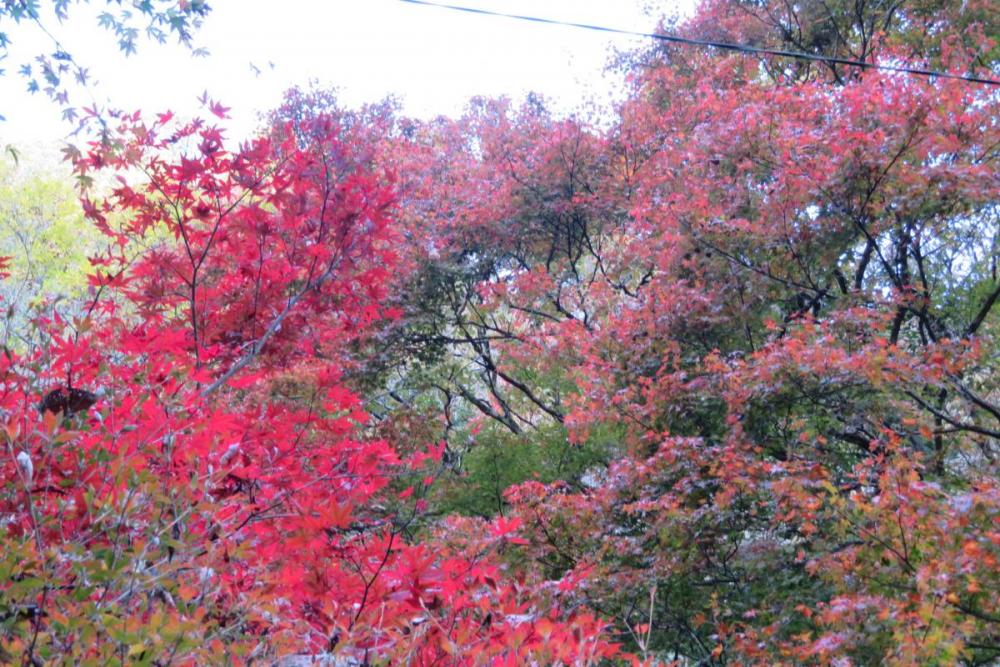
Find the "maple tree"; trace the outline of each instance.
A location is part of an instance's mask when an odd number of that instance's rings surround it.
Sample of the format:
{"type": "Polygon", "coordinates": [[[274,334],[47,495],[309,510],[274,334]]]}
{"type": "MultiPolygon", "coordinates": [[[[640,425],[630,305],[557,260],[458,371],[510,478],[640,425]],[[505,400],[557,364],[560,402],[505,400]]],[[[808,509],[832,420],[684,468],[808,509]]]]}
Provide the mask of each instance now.
{"type": "MultiPolygon", "coordinates": [[[[987,664],[1000,656],[999,396],[997,390],[998,98],[982,85],[661,46],[623,58],[631,90],[608,123],[553,117],[537,95],[518,107],[506,100],[474,100],[464,117],[422,122],[402,117],[390,102],[344,111],[327,92],[293,91],[256,137],[235,148],[215,122],[120,114],[99,140],[67,153],[83,190],[83,211],[106,241],[92,261],[88,298],[72,310],[42,307],[24,344],[0,357],[5,448],[0,486],[0,659],[28,664],[243,664],[317,658],[340,664],[987,664]]],[[[710,1],[678,29],[688,36],[800,48],[873,62],[926,61],[958,73],[996,69],[996,29],[989,12],[930,2],[890,10],[878,4],[710,1]]],[[[210,114],[224,120],[226,107],[208,100],[210,114]]]]}
{"type": "MultiPolygon", "coordinates": [[[[400,352],[376,401],[393,432],[419,418],[442,425],[457,470],[443,481],[476,503],[459,510],[481,515],[486,497],[496,512],[522,519],[529,544],[517,564],[543,580],[556,580],[580,602],[615,622],[617,637],[648,659],[746,663],[985,664],[997,657],[997,614],[996,323],[996,99],[989,87],[664,47],[633,56],[633,93],[608,132],[548,117],[534,100],[517,110],[502,102],[481,104],[459,121],[430,123],[411,130],[411,170],[428,176],[412,185],[402,215],[423,232],[413,250],[421,271],[399,291],[404,317],[393,322],[400,352]],[[579,467],[546,468],[544,451],[558,452],[561,440],[598,454],[579,467]],[[520,442],[542,446],[542,462],[516,473],[520,442]],[[492,453],[494,437],[509,444],[507,459],[492,453]],[[513,472],[525,482],[507,490],[513,472]]],[[[871,35],[863,46],[847,41],[838,56],[910,64],[917,53],[954,72],[994,70],[995,29],[984,14],[951,15],[951,6],[921,8],[897,19],[823,4],[837,22],[885,22],[884,31],[844,28],[845,36],[871,35]],[[925,32],[914,51],[920,16],[937,26],[933,49],[925,32]]],[[[709,3],[683,28],[690,37],[780,45],[787,39],[775,26],[749,15],[782,16],[783,3],[709,3]]],[[[452,492],[438,499],[452,508],[452,492]]]]}
{"type": "MultiPolygon", "coordinates": [[[[84,129],[84,121],[103,120],[94,102],[89,113],[81,113],[78,101],[70,100],[73,88],[89,86],[91,70],[65,47],[49,29],[49,23],[54,19],[61,23],[80,10],[69,10],[72,3],[68,0],[5,0],[0,6],[0,63],[16,56],[17,73],[24,79],[29,92],[43,94],[61,107],[63,119],[69,122],[82,121],[79,130],[84,129]],[[37,28],[49,39],[51,49],[40,53],[17,55],[19,38],[28,24],[37,28]]],[[[162,44],[172,37],[196,54],[205,54],[204,49],[194,47],[192,40],[203,19],[211,10],[206,0],[145,0],[123,7],[121,1],[107,0],[99,9],[94,19],[99,27],[111,34],[122,54],[128,56],[136,52],[140,41],[144,38],[162,44]]],[[[6,68],[0,68],[0,76],[6,74],[6,68]]]]}
{"type": "Polygon", "coordinates": [[[4,656],[92,665],[119,658],[151,664],[260,660],[272,655],[332,651],[355,660],[427,660],[474,650],[480,655],[606,655],[615,648],[597,635],[603,626],[592,614],[562,614],[554,603],[535,614],[527,588],[505,578],[489,555],[504,546],[514,526],[498,525],[471,554],[414,543],[408,529],[423,508],[441,448],[429,440],[402,457],[387,442],[363,435],[366,417],[357,398],[339,382],[345,346],[374,321],[394,315],[379,306],[386,274],[394,262],[391,174],[371,172],[351,157],[349,132],[328,116],[311,119],[305,149],[290,131],[280,143],[266,136],[228,152],[220,129],[201,121],[177,126],[167,114],[148,124],[136,114],[120,118],[116,143],[98,141],[72,158],[81,177],[103,168],[136,174],[135,180],[122,178],[105,199],[84,198],[85,211],[110,242],[94,261],[90,307],[70,322],[56,314],[38,322],[47,343],[4,358],[4,404],[7,450],[4,466],[7,549],[4,560],[4,656]],[[422,470],[426,479],[403,490],[396,478],[422,470]]]}

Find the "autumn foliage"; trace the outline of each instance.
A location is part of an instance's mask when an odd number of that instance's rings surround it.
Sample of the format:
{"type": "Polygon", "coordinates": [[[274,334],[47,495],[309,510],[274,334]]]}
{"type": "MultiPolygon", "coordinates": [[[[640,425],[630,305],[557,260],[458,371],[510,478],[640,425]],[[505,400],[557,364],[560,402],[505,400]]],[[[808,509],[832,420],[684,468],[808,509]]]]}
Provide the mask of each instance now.
{"type": "MultiPolygon", "coordinates": [[[[659,46],[624,59],[631,89],[610,120],[555,119],[535,96],[519,108],[504,100],[476,100],[463,118],[422,122],[400,117],[389,103],[346,112],[327,94],[292,92],[259,135],[235,148],[220,126],[227,109],[210,102],[211,121],[122,113],[99,139],[67,154],[79,178],[85,214],[105,237],[85,303],[39,309],[35,337],[0,356],[0,403],[6,451],[0,467],[0,662],[31,664],[293,664],[294,659],[340,664],[761,664],[913,665],[986,664],[1000,657],[1000,393],[997,388],[998,96],[987,85],[659,46]]],[[[987,8],[921,1],[888,15],[865,4],[708,1],[680,30],[691,36],[823,52],[874,63],[916,59],[956,73],[997,70],[996,21],[987,8]]]]}

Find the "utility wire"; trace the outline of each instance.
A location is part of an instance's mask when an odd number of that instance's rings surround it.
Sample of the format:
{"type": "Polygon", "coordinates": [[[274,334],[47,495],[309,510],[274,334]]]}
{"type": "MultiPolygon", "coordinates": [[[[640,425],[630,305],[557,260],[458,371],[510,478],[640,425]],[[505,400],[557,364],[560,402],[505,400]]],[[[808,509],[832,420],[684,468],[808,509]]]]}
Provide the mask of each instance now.
{"type": "Polygon", "coordinates": [[[504,18],[543,24],[570,27],[600,32],[646,38],[667,42],[693,46],[708,47],[749,54],[774,56],[836,64],[864,69],[879,70],[928,77],[937,77],[993,86],[1000,86],[1000,80],[996,79],[956,74],[926,69],[870,63],[857,60],[776,49],[764,48],[717,41],[685,38],[680,36],[628,30],[596,25],[551,19],[534,16],[513,14],[471,7],[434,2],[429,0],[398,0],[404,3],[484,16],[504,18]]]}

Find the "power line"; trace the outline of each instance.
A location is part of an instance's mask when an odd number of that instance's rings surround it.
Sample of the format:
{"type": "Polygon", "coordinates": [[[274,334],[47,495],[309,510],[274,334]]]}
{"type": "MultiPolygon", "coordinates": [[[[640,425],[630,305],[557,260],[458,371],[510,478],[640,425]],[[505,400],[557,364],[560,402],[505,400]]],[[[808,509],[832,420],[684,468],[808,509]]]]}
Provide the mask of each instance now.
{"type": "Polygon", "coordinates": [[[775,56],[834,64],[852,67],[893,72],[928,77],[936,77],[994,86],[1000,86],[1000,80],[974,76],[968,76],[933,70],[871,63],[857,60],[812,54],[802,52],[756,47],[724,42],[686,38],[674,35],[627,30],[597,25],[557,20],[534,16],[514,14],[464,6],[441,3],[428,0],[398,0],[405,3],[491,17],[497,17],[543,24],[577,28],[599,32],[646,38],[667,42],[692,46],[707,47],[750,54],[775,56]]]}

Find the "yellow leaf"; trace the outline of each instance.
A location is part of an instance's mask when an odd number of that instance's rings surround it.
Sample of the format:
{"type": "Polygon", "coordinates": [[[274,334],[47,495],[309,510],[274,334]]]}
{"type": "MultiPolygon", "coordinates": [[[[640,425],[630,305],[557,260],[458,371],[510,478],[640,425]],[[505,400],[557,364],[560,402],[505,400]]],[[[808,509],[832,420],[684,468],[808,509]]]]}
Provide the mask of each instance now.
{"type": "Polygon", "coordinates": [[[181,599],[185,601],[189,601],[197,597],[199,593],[198,589],[192,586],[185,585],[181,585],[178,590],[178,593],[181,599]]]}

